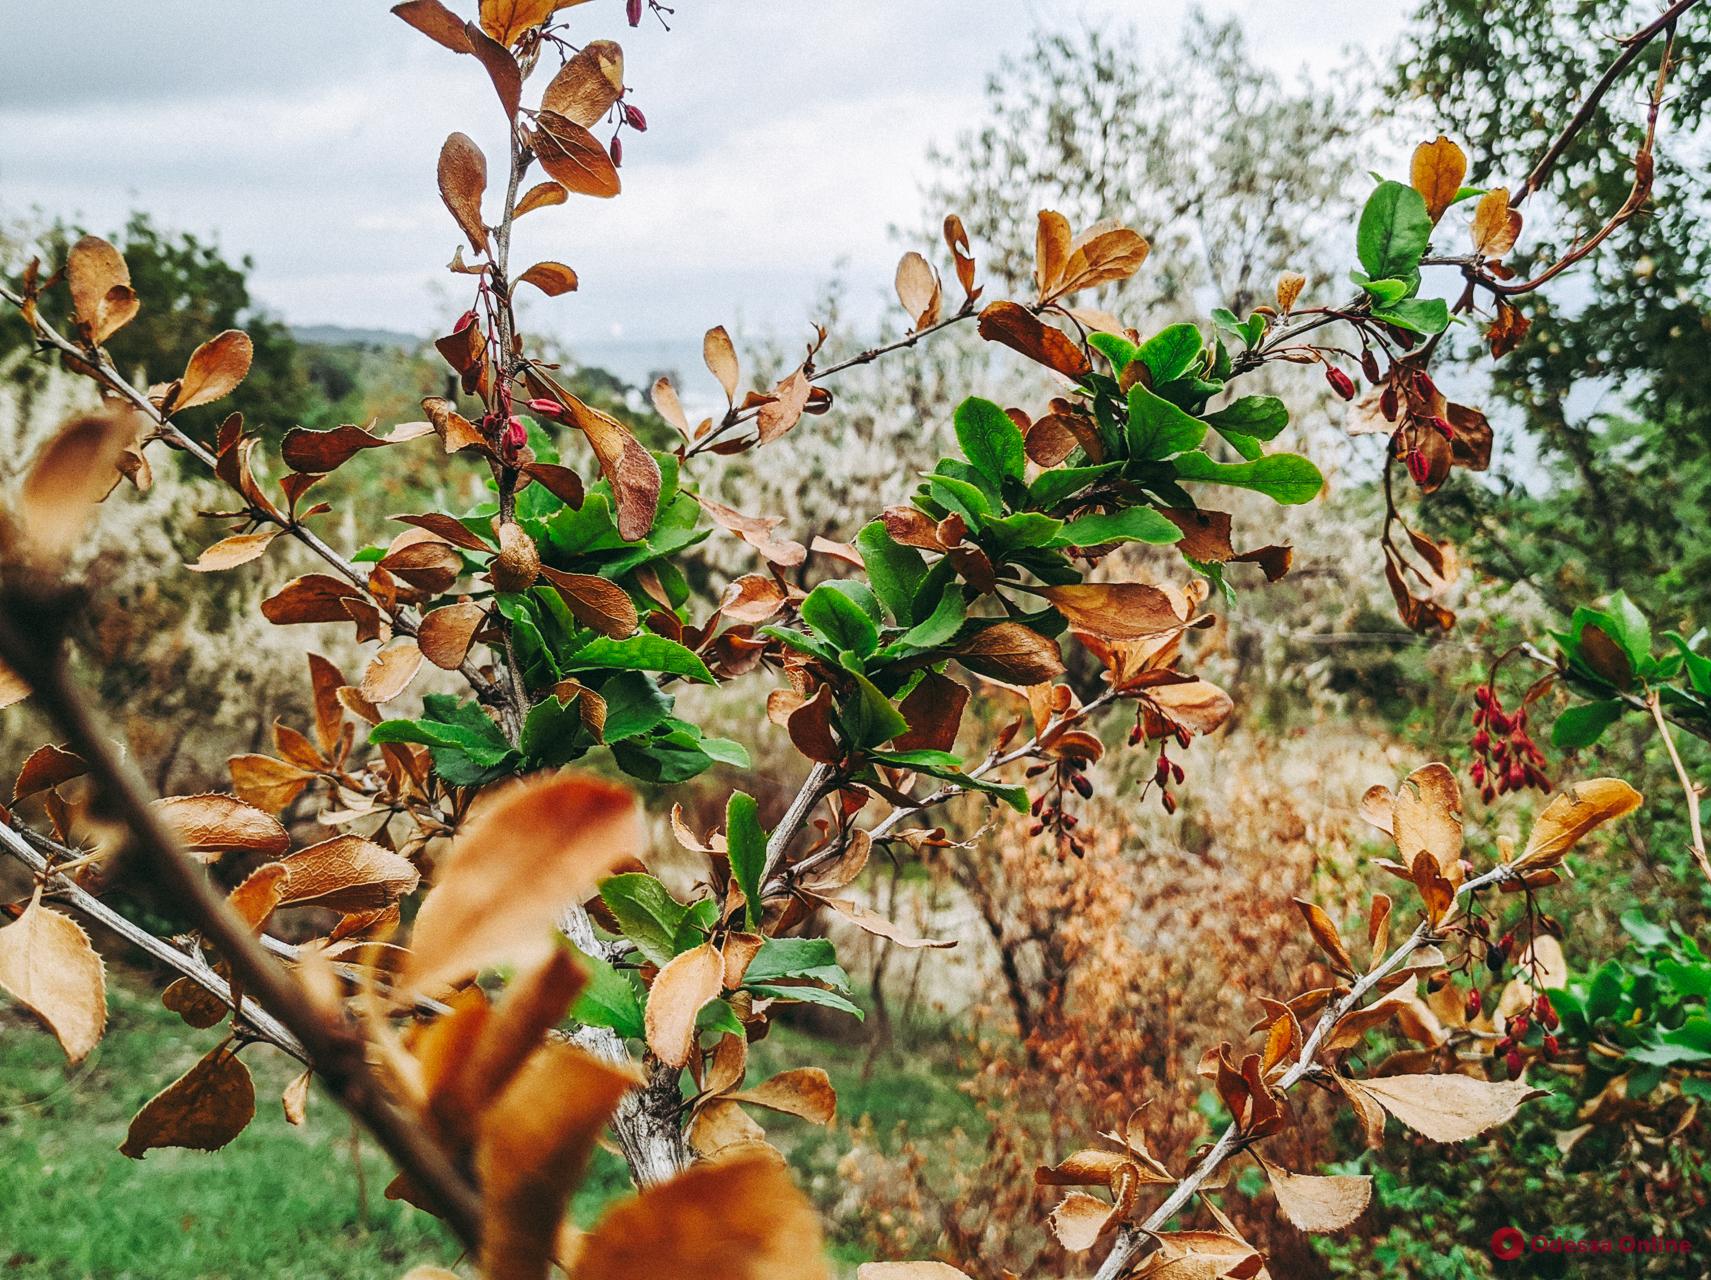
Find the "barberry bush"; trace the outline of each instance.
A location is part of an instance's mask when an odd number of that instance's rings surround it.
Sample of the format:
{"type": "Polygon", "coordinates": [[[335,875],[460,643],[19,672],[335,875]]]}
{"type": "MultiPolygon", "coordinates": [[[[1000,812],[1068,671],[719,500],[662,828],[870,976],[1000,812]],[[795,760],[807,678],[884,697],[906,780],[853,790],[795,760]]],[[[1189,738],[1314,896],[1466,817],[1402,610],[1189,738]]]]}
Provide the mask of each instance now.
{"type": "MultiPolygon", "coordinates": [[[[92,236],[3,287],[41,353],[99,387],[102,407],[64,424],[7,497],[0,639],[6,701],[30,700],[61,737],[22,760],[0,842],[36,886],[0,931],[0,986],[81,1061],[105,1027],[105,971],[78,915],[177,973],[161,1000],[209,1037],[207,1055],[138,1111],[120,1151],[224,1147],[248,1125],[257,1104],[245,1054],[282,1051],[303,1067],[281,1102],[299,1120],[315,1085],[369,1129],[399,1169],[387,1193],[438,1216],[488,1276],[823,1277],[819,1222],[762,1128],[769,1113],[831,1123],[837,1100],[825,1071],[809,1062],[751,1080],[748,1047],[794,1006],[865,1012],[825,927],[830,919],[911,950],[943,948],[864,904],[858,882],[879,856],[947,865],[976,888],[1005,868],[972,865],[946,821],[992,805],[1072,913],[1110,908],[1077,890],[1104,855],[1093,816],[1108,752],[1139,753],[1148,782],[1124,803],[1178,804],[1198,738],[1219,731],[1236,704],[1195,669],[1195,638],[1236,595],[1287,575],[1294,556],[1216,505],[1232,487],[1290,506],[1319,497],[1321,468],[1277,443],[1292,424],[1284,402],[1243,380],[1270,366],[1307,366],[1382,440],[1384,512],[1376,561],[1409,628],[1448,631],[1454,552],[1408,520],[1453,471],[1487,467],[1494,434],[1480,410],[1447,400],[1430,371],[1442,335],[1478,320],[1495,358],[1526,340],[1525,300],[1646,208],[1680,2],[1629,40],[1593,100],[1655,50],[1630,198],[1552,265],[1524,279],[1504,265],[1560,142],[1515,186],[1484,172],[1447,136],[1420,145],[1405,180],[1378,179],[1349,235],[1349,290],[1281,269],[1269,301],[1144,333],[1097,305],[1149,260],[1140,230],[1038,213],[1031,282],[998,298],[959,216],[896,268],[904,337],[836,359],[821,328],[785,376],[751,387],[727,330],[708,331],[702,355],[726,408],[694,423],[668,379],[651,392],[678,445],[651,451],[621,419],[579,398],[517,323],[520,289],[559,299],[578,287],[570,264],[512,261],[514,224],[582,198],[618,198],[625,140],[644,146],[648,122],[595,5],[485,0],[468,20],[437,0],[405,0],[393,12],[447,52],[446,71],[489,79],[507,142],[493,159],[463,132],[445,140],[434,178],[460,242],[448,268],[469,302],[436,342],[458,394],[424,399],[420,421],[285,432],[276,453],[234,413],[202,429],[183,416],[231,397],[252,367],[251,338],[228,329],[141,384],[106,349],[144,305],[120,252],[92,236]],[[358,673],[307,653],[313,720],[272,726],[272,749],[232,757],[230,792],[154,797],[132,772],[65,661],[64,635],[90,602],[70,564],[100,504],[149,487],[155,467],[203,468],[231,494],[191,572],[268,574],[274,545],[295,542],[321,566],[276,587],[260,608],[272,625],[335,624],[372,649],[358,673]],[[811,539],[704,493],[722,458],[765,450],[788,433],[835,429],[837,378],[965,324],[1051,381],[1024,406],[969,395],[954,411],[955,449],[836,539],[811,539]],[[689,688],[740,683],[753,691],[755,732],[789,740],[801,781],[777,812],[732,788],[711,831],[674,808],[671,830],[697,872],[687,895],[659,878],[637,797],[748,767],[749,747],[697,724],[689,688]],[[373,541],[348,553],[332,546],[317,486],[360,452],[403,449],[484,497],[446,510],[352,513],[373,541]],[[585,1235],[563,1221],[591,1151],[609,1131],[637,1187],[585,1235]],[[141,867],[191,931],[172,937],[139,924],[103,897],[121,866],[141,867]],[[756,568],[710,583],[689,554],[710,537],[738,539],[756,568]],[[1125,550],[1136,544],[1176,555],[1158,581],[1137,581],[1125,550]],[[986,694],[1018,697],[1015,718],[968,714],[986,694]],[[224,858],[250,868],[229,888],[208,873],[224,858]]],[[[1368,1208],[1371,1178],[1287,1168],[1273,1141],[1302,1122],[1304,1085],[1338,1099],[1379,1147],[1390,1119],[1433,1142],[1458,1143],[1503,1123],[1539,1094],[1527,1071],[1595,1027],[1539,900],[1579,841],[1642,803],[1615,777],[1563,784],[1518,842],[1467,838],[1458,776],[1431,762],[1367,793],[1360,813],[1395,848],[1352,944],[1330,912],[1303,897],[1292,922],[1318,952],[1296,988],[1265,996],[1248,1040],[1206,1046],[1198,1068],[1222,1124],[1212,1141],[1160,1158],[1148,1136],[1182,1127],[1118,1097],[1071,1155],[1037,1159],[1036,1183],[1065,1190],[1040,1231],[1042,1265],[1116,1276],[1256,1276],[1265,1258],[1217,1199],[1246,1161],[1294,1229],[1342,1232],[1368,1208]],[[1365,1048],[1380,1033],[1414,1042],[1375,1071],[1365,1048]]],[[[1622,606],[1572,623],[1555,677],[1600,696],[1560,730],[1572,740],[1631,705],[1698,714],[1705,661],[1687,640],[1658,660],[1622,606]]],[[[1544,755],[1493,674],[1477,700],[1474,785],[1488,798],[1547,783],[1544,755]]],[[[952,1262],[868,1263],[871,1280],[995,1273],[969,1231],[952,1262]]],[[[1052,1009],[1016,1000],[1036,1071],[1063,1053],[1052,1009]]]]}

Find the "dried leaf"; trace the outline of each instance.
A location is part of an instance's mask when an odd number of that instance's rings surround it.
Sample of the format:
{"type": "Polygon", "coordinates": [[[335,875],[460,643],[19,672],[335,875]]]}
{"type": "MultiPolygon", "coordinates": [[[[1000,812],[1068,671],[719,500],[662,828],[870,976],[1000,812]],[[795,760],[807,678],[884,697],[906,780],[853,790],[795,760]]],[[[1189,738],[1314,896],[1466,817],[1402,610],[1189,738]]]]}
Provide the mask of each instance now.
{"type": "Polygon", "coordinates": [[[556,113],[585,128],[592,128],[604,117],[623,92],[624,65],[621,47],[610,40],[595,40],[590,42],[564,63],[545,89],[541,105],[544,110],[556,113]]]}
{"type": "Polygon", "coordinates": [[[705,333],[703,347],[704,362],[723,388],[729,402],[734,402],[740,375],[740,365],[729,335],[723,326],[716,326],[705,333]]]}
{"type": "Polygon", "coordinates": [[[66,275],[76,320],[86,340],[98,346],[135,317],[140,307],[124,258],[114,246],[99,237],[84,236],[73,245],[67,256],[66,275]]]}
{"type": "Polygon", "coordinates": [[[457,17],[439,0],[406,0],[392,7],[393,13],[430,38],[454,52],[468,54],[472,51],[463,20],[457,17]]]}
{"type": "Polygon", "coordinates": [[[915,1261],[911,1262],[888,1262],[866,1263],[858,1267],[856,1280],[969,1280],[967,1273],[946,1264],[934,1261],[915,1261]]]}
{"type": "Polygon", "coordinates": [[[537,118],[537,130],[532,137],[537,156],[546,172],[570,192],[602,198],[615,197],[621,190],[621,180],[606,148],[585,127],[553,111],[542,111],[537,118]]]}
{"type": "Polygon", "coordinates": [[[977,327],[983,339],[1000,343],[1072,379],[1079,379],[1090,371],[1091,365],[1083,349],[1060,330],[1047,326],[1025,308],[1013,302],[1002,301],[989,304],[980,314],[977,327]]]}
{"type": "Polygon", "coordinates": [[[466,23],[464,28],[470,51],[482,64],[509,119],[514,120],[518,113],[521,102],[522,75],[516,60],[504,44],[494,40],[476,23],[466,23]]]}
{"type": "Polygon", "coordinates": [[[588,898],[597,880],[622,861],[638,856],[646,841],[635,799],[621,786],[582,774],[540,774],[487,790],[467,817],[419,910],[402,980],[411,989],[422,990],[469,976],[483,968],[503,963],[519,966],[536,962],[553,947],[554,923],[567,904],[588,898]]]}
{"type": "Polygon", "coordinates": [[[1537,869],[1557,866],[1573,846],[1598,826],[1631,813],[1641,805],[1643,797],[1623,780],[1612,778],[1597,778],[1573,784],[1557,795],[1536,819],[1525,849],[1514,865],[1537,869]]]}
{"type": "Polygon", "coordinates": [[[261,556],[282,530],[277,527],[271,527],[254,532],[230,536],[211,545],[202,552],[196,562],[187,566],[192,572],[210,572],[226,570],[254,560],[261,556]]]}
{"type": "Polygon", "coordinates": [[[1417,855],[1424,850],[1431,855],[1442,875],[1453,885],[1459,885],[1463,878],[1461,862],[1463,831],[1459,785],[1452,771],[1445,764],[1434,762],[1413,771],[1398,788],[1392,810],[1392,829],[1404,865],[1412,866],[1417,855]]]}
{"type": "Polygon", "coordinates": [[[896,270],[895,283],[896,293],[916,332],[925,329],[938,322],[942,298],[942,287],[937,273],[921,254],[911,251],[903,255],[896,270]]]}
{"type": "Polygon", "coordinates": [[[531,266],[518,277],[518,283],[531,284],[549,296],[554,297],[577,290],[578,279],[574,270],[562,263],[554,261],[542,261],[531,266]]]}
{"type": "Polygon", "coordinates": [[[660,970],[649,990],[645,1014],[646,1040],[651,1051],[669,1065],[679,1067],[685,1066],[695,1045],[697,1016],[703,1006],[718,997],[722,986],[724,965],[721,953],[708,942],[674,957],[660,970]]]}
{"type": "Polygon", "coordinates": [[[292,803],[313,778],[313,774],[299,767],[259,754],[233,756],[228,763],[234,791],[241,800],[269,813],[278,813],[292,803]]]}
{"type": "Polygon", "coordinates": [[[568,201],[568,191],[556,182],[548,180],[537,184],[529,189],[518,201],[514,210],[514,218],[519,217],[538,208],[560,205],[568,201]]]}
{"type": "Polygon", "coordinates": [[[1275,289],[1276,302],[1280,311],[1287,314],[1299,297],[1306,284],[1306,278],[1301,272],[1283,272],[1279,277],[1275,289]]]}
{"type": "Polygon", "coordinates": [[[541,573],[559,593],[575,617],[585,625],[608,636],[620,638],[634,634],[639,624],[639,616],[634,602],[623,588],[610,580],[597,575],[570,573],[543,565],[541,573]]]}
{"type": "Polygon", "coordinates": [[[422,655],[437,667],[448,670],[456,670],[467,656],[475,633],[486,617],[486,609],[472,601],[463,601],[435,609],[424,615],[419,626],[417,639],[422,655]]]}
{"type": "Polygon", "coordinates": [[[1054,1208],[1049,1219],[1053,1232],[1063,1248],[1071,1252],[1083,1252],[1093,1247],[1104,1232],[1113,1225],[1117,1214],[1117,1205],[1084,1192],[1071,1192],[1054,1208]]]}
{"type": "Polygon", "coordinates": [[[821,1125],[831,1124],[836,1108],[836,1093],[826,1072],[819,1068],[808,1067],[783,1071],[752,1089],[730,1094],[732,1100],[800,1117],[821,1125]]]}
{"type": "Polygon", "coordinates": [[[290,1081],[285,1088],[281,1096],[281,1103],[284,1116],[288,1124],[301,1127],[305,1122],[309,1087],[313,1074],[312,1070],[305,1070],[290,1081]]]}
{"type": "Polygon", "coordinates": [[[401,695],[422,665],[423,655],[415,639],[405,636],[390,647],[377,652],[363,675],[359,688],[361,694],[370,704],[381,705],[401,695]]]}
{"type": "Polygon", "coordinates": [[[31,753],[20,770],[14,786],[13,802],[18,801],[85,774],[88,767],[81,756],[49,743],[31,753]]]}
{"type": "Polygon", "coordinates": [[[254,1116],[255,1107],[254,1085],[248,1070],[226,1044],[220,1044],[189,1070],[149,1101],[132,1120],[120,1153],[140,1160],[148,1150],[163,1147],[180,1147],[211,1152],[224,1146],[242,1132],[254,1116]]]}
{"type": "Polygon", "coordinates": [[[1346,977],[1353,977],[1355,973],[1353,962],[1343,943],[1335,926],[1323,909],[1301,898],[1294,898],[1293,902],[1301,913],[1314,939],[1329,957],[1336,972],[1346,977]]]}
{"type": "Polygon", "coordinates": [[[253,853],[276,859],[289,849],[290,839],[283,826],[270,814],[234,796],[216,793],[164,798],[152,802],[156,814],[175,835],[185,850],[196,856],[215,856],[227,852],[253,853]]]}
{"type": "Polygon", "coordinates": [[[1348,1082],[1382,1105],[1384,1109],[1408,1127],[1436,1142],[1455,1142],[1466,1140],[1510,1119],[1522,1103],[1547,1094],[1521,1080],[1491,1082],[1461,1075],[1430,1074],[1383,1077],[1348,1082]]]}
{"type": "Polygon", "coordinates": [[[496,42],[506,46],[514,44],[531,28],[544,24],[559,6],[559,0],[480,0],[479,11],[482,30],[496,42]]]}
{"type": "Polygon", "coordinates": [[[229,906],[254,930],[258,930],[276,907],[280,905],[286,873],[286,867],[280,862],[270,862],[256,868],[228,896],[229,906]]]}
{"type": "Polygon", "coordinates": [[[1265,1172],[1285,1218],[1303,1231],[1321,1233],[1338,1231],[1348,1226],[1365,1211],[1371,1199],[1372,1177],[1364,1175],[1336,1176],[1317,1176],[1296,1174],[1256,1156],[1265,1172]]]}
{"type": "Polygon", "coordinates": [[[760,1153],[738,1155],[697,1165],[670,1181],[650,1188],[610,1209],[586,1239],[570,1280],[636,1280],[643,1276],[673,1280],[717,1277],[721,1280],[828,1280],[817,1214],[775,1157],[760,1153]]]}
{"type": "Polygon", "coordinates": [[[247,376],[253,357],[253,343],[246,333],[235,329],[225,331],[197,347],[188,361],[185,371],[161,412],[166,415],[212,402],[230,394],[247,376]]]}
{"type": "Polygon", "coordinates": [[[282,860],[285,875],[278,905],[317,906],[348,913],[373,910],[391,905],[416,889],[421,875],[415,865],[400,855],[359,836],[346,834],[312,845],[282,860]]]}
{"type": "Polygon", "coordinates": [[[1179,632],[1187,625],[1167,593],[1156,587],[1135,583],[1098,583],[1039,588],[1038,593],[1047,599],[1074,629],[1112,640],[1128,640],[1179,632]]]}
{"type": "Polygon", "coordinates": [[[321,574],[309,574],[291,581],[261,604],[262,615],[277,625],[318,622],[344,622],[350,619],[343,606],[343,600],[362,597],[361,589],[344,579],[321,574]]]}
{"type": "Polygon", "coordinates": [[[1055,642],[1020,623],[1004,622],[983,629],[955,651],[955,656],[968,668],[984,675],[1018,685],[1029,686],[1053,680],[1065,671],[1059,649],[1055,642]]]}
{"type": "Polygon", "coordinates": [[[1411,168],[1411,184],[1425,199],[1429,217],[1435,223],[1454,201],[1461,188],[1467,172],[1467,159],[1460,146],[1441,134],[1435,141],[1420,144],[1413,154],[1411,168]]]}
{"type": "Polygon", "coordinates": [[[909,949],[932,948],[950,948],[956,945],[954,940],[929,939],[907,932],[894,922],[855,902],[829,898],[817,898],[824,904],[864,931],[887,939],[895,944],[909,949]]]}
{"type": "Polygon", "coordinates": [[[485,157],[478,145],[463,132],[454,132],[446,140],[439,155],[437,177],[441,198],[473,249],[484,254],[488,252],[488,234],[482,215],[481,202],[487,186],[487,166],[485,157]]]}
{"type": "Polygon", "coordinates": [[[20,530],[30,557],[44,565],[54,564],[81,539],[95,506],[109,493],[119,478],[118,462],[137,437],[137,417],[126,411],[113,411],[77,417],[65,423],[37,453],[22,483],[16,510],[16,527],[20,530]]]}
{"type": "Polygon", "coordinates": [[[0,988],[43,1022],[56,1037],[72,1066],[82,1061],[100,1040],[106,1023],[104,966],[83,929],[72,918],[42,906],[39,885],[24,912],[14,921],[0,929],[0,988]]]}
{"type": "Polygon", "coordinates": [[[1519,231],[1518,214],[1512,223],[1508,188],[1498,187],[1489,190],[1478,202],[1471,227],[1471,234],[1475,253],[1489,257],[1500,257],[1513,247],[1519,231]]]}

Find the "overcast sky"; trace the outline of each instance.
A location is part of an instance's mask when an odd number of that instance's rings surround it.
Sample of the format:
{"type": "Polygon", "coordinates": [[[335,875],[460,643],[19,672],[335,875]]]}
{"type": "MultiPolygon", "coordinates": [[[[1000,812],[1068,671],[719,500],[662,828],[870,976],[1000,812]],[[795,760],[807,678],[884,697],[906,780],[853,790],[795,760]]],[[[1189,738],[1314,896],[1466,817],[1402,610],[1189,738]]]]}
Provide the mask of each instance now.
{"type": "MultiPolygon", "coordinates": [[[[0,216],[68,217],[107,231],[141,208],[169,227],[214,235],[227,253],[254,257],[253,293],[286,320],[426,332],[462,310],[442,269],[459,237],[435,193],[434,164],[442,139],[456,128],[474,135],[497,170],[503,150],[502,115],[480,68],[413,33],[378,0],[85,0],[73,29],[58,5],[0,2],[0,216]]],[[[573,346],[620,337],[681,342],[717,322],[799,330],[816,288],[842,260],[857,297],[876,300],[896,264],[889,224],[918,225],[926,148],[980,122],[984,78],[1003,54],[1025,49],[1032,31],[1081,22],[1129,22],[1168,45],[1188,5],[1174,0],[677,0],[673,30],[624,28],[620,0],[598,0],[570,12],[573,38],[617,37],[626,49],[626,80],[651,126],[646,136],[627,135],[622,195],[612,202],[577,198],[521,222],[513,262],[555,257],[578,270],[582,288],[537,318],[573,346]]],[[[1257,54],[1281,72],[1332,68],[1346,44],[1380,48],[1399,31],[1406,5],[1390,0],[1317,0],[1311,5],[1208,4],[1247,20],[1257,54]]]]}

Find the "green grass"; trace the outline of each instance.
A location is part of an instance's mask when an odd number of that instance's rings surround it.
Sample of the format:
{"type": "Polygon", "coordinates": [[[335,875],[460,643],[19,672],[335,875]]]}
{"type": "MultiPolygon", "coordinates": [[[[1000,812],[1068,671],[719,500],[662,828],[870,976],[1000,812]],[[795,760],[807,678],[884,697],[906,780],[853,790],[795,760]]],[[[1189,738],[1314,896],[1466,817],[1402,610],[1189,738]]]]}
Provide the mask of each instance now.
{"type": "MultiPolygon", "coordinates": [[[[353,1161],[350,1123],[331,1100],[312,1092],[307,1123],[300,1129],[286,1124],[277,1098],[297,1064],[272,1048],[256,1045],[242,1053],[256,1080],[257,1118],[231,1145],[216,1154],[160,1149],[135,1162],[117,1152],[131,1117],[142,1104],[216,1043],[222,1033],[187,1028],[140,979],[116,972],[110,975],[108,1034],[85,1065],[69,1070],[52,1036],[0,1007],[0,1273],[10,1280],[323,1280],[396,1280],[415,1264],[452,1265],[459,1248],[433,1219],[382,1194],[393,1172],[372,1141],[360,1143],[365,1197],[353,1161]]],[[[752,1050],[750,1083],[786,1067],[818,1064],[829,1071],[839,1092],[839,1117],[829,1131],[786,1117],[757,1113],[773,1141],[786,1151],[808,1194],[828,1208],[839,1198],[838,1161],[850,1150],[849,1126],[867,1119],[880,1146],[899,1142],[904,1125],[915,1142],[979,1143],[984,1131],[940,1048],[887,1052],[863,1080],[866,1051],[778,1027],[752,1050]]],[[[617,1158],[600,1151],[572,1209],[576,1220],[588,1226],[610,1200],[629,1192],[627,1175],[617,1158]]],[[[831,1227],[831,1256],[847,1265],[866,1259],[863,1250],[831,1227]]]]}

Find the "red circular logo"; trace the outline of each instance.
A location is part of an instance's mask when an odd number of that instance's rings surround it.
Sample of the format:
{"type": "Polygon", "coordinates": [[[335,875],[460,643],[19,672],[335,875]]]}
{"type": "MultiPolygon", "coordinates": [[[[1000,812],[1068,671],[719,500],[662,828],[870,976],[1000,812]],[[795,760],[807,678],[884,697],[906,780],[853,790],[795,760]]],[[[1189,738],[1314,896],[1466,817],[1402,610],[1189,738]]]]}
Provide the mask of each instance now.
{"type": "Polygon", "coordinates": [[[1502,1227],[1493,1234],[1490,1244],[1491,1250],[1495,1257],[1505,1260],[1512,1260],[1521,1256],[1525,1248],[1525,1237],[1521,1231],[1513,1227],[1502,1227]]]}

